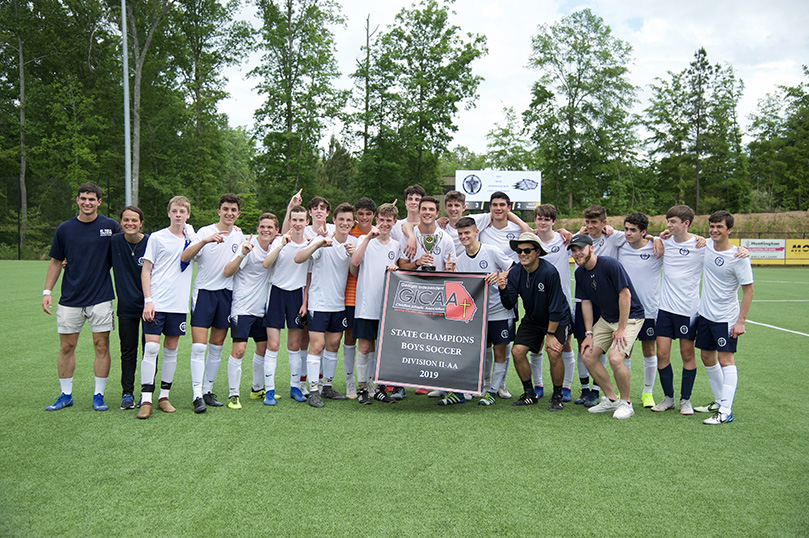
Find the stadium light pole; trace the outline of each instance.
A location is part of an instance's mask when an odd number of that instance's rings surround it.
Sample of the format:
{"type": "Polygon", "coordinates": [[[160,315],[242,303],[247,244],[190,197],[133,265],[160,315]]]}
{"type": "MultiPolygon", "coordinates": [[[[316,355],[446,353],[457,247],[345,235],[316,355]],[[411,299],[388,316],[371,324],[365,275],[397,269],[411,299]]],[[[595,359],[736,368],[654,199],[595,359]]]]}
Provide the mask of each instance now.
{"type": "Polygon", "coordinates": [[[121,0],[123,49],[122,53],[123,59],[123,63],[124,127],[124,132],[125,144],[124,148],[125,170],[125,205],[128,206],[132,204],[132,182],[131,159],[130,122],[129,93],[128,66],[128,50],[127,31],[126,8],[126,0],[121,0]]]}

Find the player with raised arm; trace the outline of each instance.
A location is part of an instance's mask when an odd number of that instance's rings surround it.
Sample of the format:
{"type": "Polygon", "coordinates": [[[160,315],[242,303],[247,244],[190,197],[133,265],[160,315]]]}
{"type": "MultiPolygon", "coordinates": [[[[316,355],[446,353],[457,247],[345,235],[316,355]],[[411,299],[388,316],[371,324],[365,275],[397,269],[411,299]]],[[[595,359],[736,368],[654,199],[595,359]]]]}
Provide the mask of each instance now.
{"type": "Polygon", "coordinates": [[[264,316],[266,312],[271,272],[262,266],[278,230],[278,218],[273,214],[268,212],[260,215],[257,226],[257,236],[251,235],[240,247],[235,256],[224,268],[224,276],[233,278],[233,291],[230,321],[231,325],[232,349],[227,366],[229,393],[228,408],[233,409],[242,409],[239,397],[242,368],[242,360],[246,350],[248,338],[253,338],[256,348],[252,360],[253,375],[250,399],[265,399],[265,384],[271,386],[274,392],[275,363],[265,367],[265,360],[268,336],[264,326],[264,316]]]}
{"type": "Polygon", "coordinates": [[[405,219],[401,219],[396,222],[393,227],[390,234],[391,238],[403,245],[406,239],[403,234],[402,227],[405,223],[411,223],[412,226],[416,226],[420,221],[420,212],[419,208],[420,200],[426,195],[426,191],[422,186],[415,184],[407,187],[404,192],[407,215],[405,219]]]}
{"type": "MultiPolygon", "coordinates": [[[[186,223],[190,215],[190,202],[185,196],[175,196],[168,203],[169,226],[150,235],[144,256],[141,278],[144,297],[143,318],[143,329],[146,341],[141,366],[141,404],[137,419],[148,419],[152,412],[152,402],[161,334],[164,335],[163,350],[163,363],[161,371],[161,389],[159,395],[158,406],[163,412],[172,413],[176,411],[168,399],[176,368],[179,337],[185,334],[192,274],[189,264],[182,262],[182,254],[189,245],[197,240],[192,227],[186,223]]],[[[202,413],[207,410],[200,393],[194,395],[193,404],[195,413],[202,413]]]]}

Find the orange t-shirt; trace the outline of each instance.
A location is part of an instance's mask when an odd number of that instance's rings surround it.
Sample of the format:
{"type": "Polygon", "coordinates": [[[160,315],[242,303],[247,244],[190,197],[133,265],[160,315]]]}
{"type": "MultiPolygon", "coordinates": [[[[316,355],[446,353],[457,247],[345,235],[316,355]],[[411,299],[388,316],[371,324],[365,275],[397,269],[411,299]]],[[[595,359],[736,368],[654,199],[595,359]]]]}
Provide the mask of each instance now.
{"type": "MultiPolygon", "coordinates": [[[[346,284],[345,293],[345,306],[350,306],[354,307],[356,304],[356,292],[357,278],[349,272],[346,284]]],[[[349,235],[357,238],[365,234],[361,232],[356,222],[349,234],[349,235]]]]}

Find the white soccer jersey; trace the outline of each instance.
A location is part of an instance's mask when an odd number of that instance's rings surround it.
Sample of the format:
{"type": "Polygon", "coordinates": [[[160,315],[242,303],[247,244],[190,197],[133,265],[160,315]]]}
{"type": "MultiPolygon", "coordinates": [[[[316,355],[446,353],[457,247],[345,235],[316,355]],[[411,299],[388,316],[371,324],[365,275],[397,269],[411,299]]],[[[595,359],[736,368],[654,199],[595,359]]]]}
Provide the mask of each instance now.
{"type": "Polygon", "coordinates": [[[646,319],[656,319],[658,311],[660,292],[661,272],[663,265],[663,258],[659,258],[654,254],[652,241],[648,241],[646,245],[638,249],[634,248],[627,242],[618,249],[618,260],[623,266],[630,278],[640,301],[644,308],[646,319]]]}
{"type": "MultiPolygon", "coordinates": [[[[298,243],[291,241],[281,249],[274,263],[271,267],[273,271],[271,281],[272,286],[288,291],[293,291],[305,287],[307,279],[307,275],[311,266],[311,259],[303,263],[299,264],[294,261],[295,255],[301,250],[307,247],[309,243],[305,241],[298,243]]],[[[271,251],[280,246],[282,237],[278,236],[270,247],[271,251]]]]}
{"type": "MultiPolygon", "coordinates": [[[[212,291],[226,289],[232,290],[233,282],[232,277],[224,277],[224,268],[233,257],[246,239],[242,232],[234,228],[228,235],[224,236],[225,240],[221,243],[210,243],[203,246],[195,257],[197,264],[197,273],[194,282],[194,290],[208,290],[212,291]]],[[[215,223],[201,228],[197,233],[198,240],[202,240],[218,232],[215,223]]]]}
{"type": "Polygon", "coordinates": [[[518,239],[522,231],[519,225],[510,221],[501,229],[496,228],[492,225],[491,214],[489,213],[473,215],[479,230],[478,238],[481,242],[498,247],[504,254],[512,259],[515,263],[519,263],[519,259],[517,253],[510,248],[510,241],[514,239],[518,239]]]}
{"type": "Polygon", "coordinates": [[[187,239],[192,243],[198,242],[198,238],[190,225],[186,225],[186,238],[174,236],[168,228],[162,229],[150,235],[145,249],[144,258],[153,264],[150,289],[152,301],[156,312],[188,314],[189,309],[189,298],[193,269],[190,263],[183,272],[181,268],[181,257],[187,239]]]}
{"type": "MultiPolygon", "coordinates": [[[[312,225],[309,225],[304,228],[304,239],[311,240],[317,237],[318,235],[312,225]]],[[[336,228],[333,223],[326,223],[326,232],[329,237],[334,233],[336,228]]]]}
{"type": "Polygon", "coordinates": [[[272,243],[268,246],[268,250],[262,249],[257,238],[255,237],[251,240],[254,247],[241,262],[239,270],[233,275],[233,285],[231,315],[233,317],[241,315],[263,316],[266,311],[266,307],[269,294],[269,284],[272,267],[268,270],[263,267],[264,259],[272,247],[272,243]]]}
{"type": "Polygon", "coordinates": [[[449,223],[448,222],[446,226],[443,230],[449,235],[452,240],[455,247],[455,253],[456,257],[466,250],[460,242],[458,238],[458,230],[449,223]]]}
{"type": "Polygon", "coordinates": [[[692,235],[692,238],[682,243],[677,243],[672,237],[662,240],[665,250],[663,258],[663,273],[660,296],[659,309],[676,314],[691,317],[696,315],[699,302],[699,284],[703,266],[704,248],[696,249],[697,238],[692,235]]]}
{"type": "MultiPolygon", "coordinates": [[[[399,219],[393,226],[390,233],[390,237],[395,240],[399,242],[403,249],[407,239],[404,235],[402,229],[402,225],[407,221],[406,217],[405,219],[399,219]]],[[[418,224],[418,220],[416,223],[412,223],[415,228],[418,224]]]]}
{"type": "Polygon", "coordinates": [[[699,315],[713,322],[726,322],[730,328],[738,319],[740,310],[738,298],[738,287],[754,283],[750,258],[736,258],[735,255],[738,251],[738,247],[733,244],[729,250],[721,251],[716,251],[713,240],[708,239],[705,249],[702,293],[698,309],[699,315]]]}
{"type": "MultiPolygon", "coordinates": [[[[508,257],[497,247],[481,243],[479,251],[471,258],[465,250],[457,257],[456,272],[471,273],[493,273],[498,271],[505,272],[512,266],[512,260],[508,257]]],[[[506,310],[500,299],[499,287],[495,283],[489,287],[488,306],[488,314],[487,319],[491,321],[513,319],[513,310],[506,310]]]]}
{"type": "MultiPolygon", "coordinates": [[[[359,273],[357,279],[355,318],[374,320],[379,320],[381,316],[386,269],[387,265],[395,264],[401,256],[401,250],[399,241],[391,239],[384,245],[375,237],[368,244],[359,265],[359,273]]],[[[364,241],[365,236],[358,238],[358,245],[364,241]]]]}
{"type": "MultiPolygon", "coordinates": [[[[436,271],[445,271],[445,264],[448,258],[455,259],[455,246],[450,237],[446,232],[439,227],[436,227],[435,235],[436,235],[436,243],[431,253],[434,259],[433,264],[436,268],[436,271]]],[[[409,261],[413,262],[418,259],[427,252],[422,245],[421,236],[422,235],[418,227],[414,227],[414,231],[417,241],[417,247],[415,255],[410,258],[406,258],[402,252],[401,256],[409,261]]]]}
{"type": "Polygon", "coordinates": [[[603,234],[597,239],[593,238],[590,236],[593,241],[593,250],[596,256],[605,256],[612,257],[617,259],[618,255],[618,250],[622,245],[626,243],[624,232],[615,230],[610,236],[603,234]]]}
{"type": "Polygon", "coordinates": [[[332,238],[332,246],[323,246],[317,249],[312,255],[311,280],[308,298],[308,307],[310,311],[327,312],[338,312],[345,309],[345,290],[351,256],[345,247],[348,242],[357,245],[357,238],[348,235],[345,243],[339,243],[336,238],[332,238]]]}
{"type": "Polygon", "coordinates": [[[562,288],[568,304],[571,304],[572,297],[569,252],[561,235],[557,232],[553,232],[554,236],[550,242],[546,243],[540,239],[541,246],[546,253],[543,259],[553,265],[559,274],[562,288]]]}

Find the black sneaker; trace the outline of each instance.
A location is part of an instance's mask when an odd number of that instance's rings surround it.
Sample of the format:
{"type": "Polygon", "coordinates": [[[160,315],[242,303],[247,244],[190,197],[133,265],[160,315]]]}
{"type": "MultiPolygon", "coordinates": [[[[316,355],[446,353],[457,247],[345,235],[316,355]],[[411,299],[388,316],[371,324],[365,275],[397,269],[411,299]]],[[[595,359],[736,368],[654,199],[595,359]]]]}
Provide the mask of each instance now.
{"type": "Polygon", "coordinates": [[[536,393],[532,389],[525,392],[518,398],[518,400],[512,403],[512,406],[524,406],[536,404],[538,400],[536,393]]]}
{"type": "Polygon", "coordinates": [[[321,390],[321,397],[334,400],[347,400],[348,398],[334,390],[332,386],[324,386],[321,390]]]}
{"type": "Polygon", "coordinates": [[[552,397],[550,404],[548,408],[549,411],[561,411],[564,407],[561,395],[557,397],[552,397]]]}
{"type": "Polygon", "coordinates": [[[205,413],[207,408],[203,398],[195,398],[193,401],[194,412],[197,414],[205,413]]]}
{"type": "Polygon", "coordinates": [[[204,402],[207,406],[214,407],[222,407],[224,404],[218,401],[215,396],[212,392],[208,392],[203,395],[204,402]]]}
{"type": "Polygon", "coordinates": [[[582,388],[580,396],[574,402],[574,404],[579,405],[583,405],[587,399],[587,397],[590,393],[590,389],[587,387],[583,388],[582,388]]]}
{"type": "Polygon", "coordinates": [[[394,403],[397,401],[391,397],[385,392],[382,390],[377,390],[373,397],[375,400],[380,401],[386,403],[394,403]]]}
{"type": "Polygon", "coordinates": [[[406,396],[406,392],[405,388],[400,386],[396,386],[393,391],[391,395],[391,399],[392,398],[395,400],[401,400],[405,398],[406,396]]]}
{"type": "Polygon", "coordinates": [[[313,407],[318,408],[323,408],[324,406],[319,392],[315,390],[310,392],[308,399],[308,404],[313,407]]]}
{"type": "Polygon", "coordinates": [[[363,389],[359,391],[358,396],[358,403],[368,405],[369,405],[373,402],[367,389],[363,389]]]}

